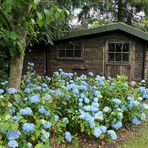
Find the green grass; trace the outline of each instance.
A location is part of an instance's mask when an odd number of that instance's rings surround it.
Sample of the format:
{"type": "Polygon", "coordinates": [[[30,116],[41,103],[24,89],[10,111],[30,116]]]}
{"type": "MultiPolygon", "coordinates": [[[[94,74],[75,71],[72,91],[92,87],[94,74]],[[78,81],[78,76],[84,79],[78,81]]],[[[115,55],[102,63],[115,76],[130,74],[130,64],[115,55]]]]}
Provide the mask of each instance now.
{"type": "MultiPolygon", "coordinates": [[[[132,138],[126,138],[128,139],[123,142],[124,143],[119,143],[121,144],[116,147],[119,148],[148,148],[148,118],[142,125],[135,129],[135,133],[134,136],[130,137],[132,138]]],[[[146,113],[148,117],[148,110],[146,113]]]]}

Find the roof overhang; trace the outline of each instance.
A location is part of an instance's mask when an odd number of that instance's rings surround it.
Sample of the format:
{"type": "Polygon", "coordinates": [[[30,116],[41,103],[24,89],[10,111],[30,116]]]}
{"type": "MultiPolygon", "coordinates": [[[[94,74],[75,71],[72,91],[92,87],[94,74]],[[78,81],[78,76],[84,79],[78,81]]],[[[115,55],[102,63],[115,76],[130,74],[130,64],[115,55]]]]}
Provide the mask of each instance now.
{"type": "Polygon", "coordinates": [[[81,37],[85,36],[98,34],[112,31],[119,30],[120,30],[127,33],[137,37],[146,41],[148,41],[148,32],[145,32],[141,30],[131,26],[124,23],[118,22],[119,23],[114,23],[110,24],[95,28],[88,29],[77,31],[70,32],[66,33],[57,40],[63,40],[68,39],[81,37]]]}

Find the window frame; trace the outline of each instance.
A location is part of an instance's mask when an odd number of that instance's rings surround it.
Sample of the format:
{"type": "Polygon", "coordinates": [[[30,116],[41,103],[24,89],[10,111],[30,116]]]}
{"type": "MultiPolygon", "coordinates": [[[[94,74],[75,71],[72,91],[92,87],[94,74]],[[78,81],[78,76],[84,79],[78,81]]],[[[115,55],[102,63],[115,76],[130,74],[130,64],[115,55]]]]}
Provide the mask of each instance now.
{"type": "Polygon", "coordinates": [[[65,41],[63,42],[65,43],[61,42],[56,46],[56,51],[57,59],[62,60],[83,60],[83,53],[84,49],[83,46],[83,42],[80,40],[74,40],[72,41],[65,41]],[[67,43],[71,43],[70,42],[74,43],[75,42],[79,42],[80,43],[80,47],[81,55],[80,57],[75,57],[75,51],[80,49],[76,49],[74,44],[72,51],[73,49],[73,57],[66,57],[66,51],[68,50],[72,50],[70,49],[66,49],[66,47],[67,43]],[[60,50],[64,50],[65,52],[65,56],[63,57],[59,57],[59,52],[60,50]],[[60,48],[61,43],[62,44],[65,44],[63,45],[64,47],[65,48],[60,48]]]}
{"type": "Polygon", "coordinates": [[[107,45],[107,64],[122,64],[120,65],[125,64],[129,64],[130,62],[130,42],[128,41],[116,41],[118,42],[114,41],[112,42],[108,42],[107,45]],[[116,52],[116,48],[115,51],[111,52],[109,50],[109,44],[115,44],[116,47],[116,44],[122,44],[122,51],[118,52],[116,52]],[[115,54],[119,54],[118,53],[121,54],[121,60],[117,61],[116,59],[116,55],[114,55],[114,61],[110,61],[109,58],[109,54],[111,54],[111,53],[115,54]],[[127,52],[123,52],[123,44],[128,44],[129,48],[129,51],[127,52]],[[128,54],[128,61],[123,61],[123,54],[128,54]]]}

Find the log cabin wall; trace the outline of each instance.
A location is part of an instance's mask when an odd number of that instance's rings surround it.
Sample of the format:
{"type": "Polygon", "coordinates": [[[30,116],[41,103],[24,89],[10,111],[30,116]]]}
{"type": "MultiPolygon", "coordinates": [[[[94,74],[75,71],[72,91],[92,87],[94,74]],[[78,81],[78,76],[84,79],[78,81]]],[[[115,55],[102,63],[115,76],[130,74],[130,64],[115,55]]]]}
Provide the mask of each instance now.
{"type": "MultiPolygon", "coordinates": [[[[138,81],[142,79],[143,56],[144,56],[143,52],[144,48],[144,42],[143,40],[136,37],[128,34],[124,32],[120,31],[116,30],[118,31],[109,32],[101,34],[91,36],[87,36],[76,38],[76,40],[80,40],[82,44],[83,55],[82,56],[82,60],[66,60],[58,59],[57,56],[57,52],[56,45],[58,45],[58,42],[55,43],[55,46],[41,47],[39,46],[33,47],[32,52],[27,52],[26,55],[24,64],[25,66],[28,61],[35,63],[35,70],[39,73],[41,74],[46,73],[48,75],[52,75],[52,73],[56,71],[60,68],[67,72],[75,72],[87,74],[90,70],[96,74],[101,74],[107,76],[116,73],[121,74],[125,74],[129,76],[131,81],[132,80],[138,81]],[[108,49],[108,42],[129,42],[130,44],[130,58],[129,65],[122,66],[125,64],[109,64],[107,63],[108,49]],[[46,57],[47,62],[46,64],[45,59],[46,57]],[[45,48],[46,50],[48,52],[45,52],[45,48]],[[45,68],[47,70],[45,73],[45,68]]],[[[148,68],[148,48],[146,48],[145,55],[145,63],[144,65],[145,69],[148,68]]],[[[144,72],[144,76],[146,76],[146,69],[144,72]]],[[[64,43],[66,40],[61,41],[64,43]]]]}
{"type": "Polygon", "coordinates": [[[41,74],[41,75],[45,73],[44,71],[45,67],[45,49],[43,45],[33,45],[35,46],[26,49],[25,54],[24,65],[23,69],[23,73],[24,75],[27,70],[28,61],[29,62],[34,63],[35,66],[34,67],[35,71],[40,74],[41,74]]]}
{"type": "Polygon", "coordinates": [[[135,44],[135,51],[134,64],[135,62],[134,67],[134,76],[133,80],[138,81],[142,80],[143,78],[142,79],[143,75],[143,69],[144,71],[143,67],[143,63],[144,53],[143,54],[144,50],[145,47],[144,46],[144,41],[141,40],[137,38],[134,38],[135,44]]]}
{"type": "Polygon", "coordinates": [[[145,42],[145,58],[144,71],[144,79],[147,80],[148,80],[148,43],[145,42]]]}

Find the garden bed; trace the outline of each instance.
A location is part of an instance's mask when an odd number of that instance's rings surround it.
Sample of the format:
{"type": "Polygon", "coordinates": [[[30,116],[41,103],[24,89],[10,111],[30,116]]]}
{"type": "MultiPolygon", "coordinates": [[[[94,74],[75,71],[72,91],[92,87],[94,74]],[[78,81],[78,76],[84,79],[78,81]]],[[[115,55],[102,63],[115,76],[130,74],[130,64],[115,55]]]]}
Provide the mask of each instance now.
{"type": "Polygon", "coordinates": [[[118,76],[114,78],[109,77],[107,78],[97,75],[96,77],[91,71],[87,75],[77,76],[77,74],[70,73],[66,73],[61,70],[59,72],[55,72],[52,77],[43,77],[36,74],[33,69],[33,64],[30,64],[29,70],[25,76],[23,76],[22,81],[21,89],[17,90],[14,88],[7,88],[7,82],[1,83],[2,87],[0,90],[0,134],[1,132],[0,141],[0,147],[33,147],[37,148],[52,147],[60,147],[64,146],[69,147],[95,147],[106,146],[110,147],[122,142],[124,138],[131,134],[130,130],[132,125],[140,125],[146,118],[145,109],[148,109],[148,105],[144,103],[144,99],[148,99],[148,89],[145,88],[145,81],[142,81],[140,85],[134,82],[128,83],[126,76],[118,76]],[[129,127],[126,129],[123,127],[129,127]],[[128,130],[129,134],[126,134],[128,130]]]}

